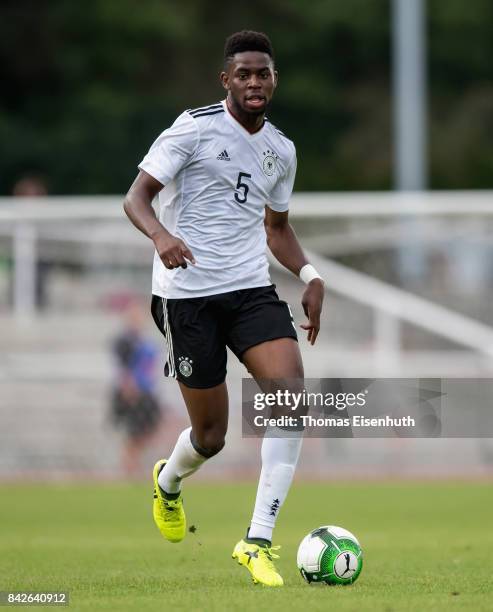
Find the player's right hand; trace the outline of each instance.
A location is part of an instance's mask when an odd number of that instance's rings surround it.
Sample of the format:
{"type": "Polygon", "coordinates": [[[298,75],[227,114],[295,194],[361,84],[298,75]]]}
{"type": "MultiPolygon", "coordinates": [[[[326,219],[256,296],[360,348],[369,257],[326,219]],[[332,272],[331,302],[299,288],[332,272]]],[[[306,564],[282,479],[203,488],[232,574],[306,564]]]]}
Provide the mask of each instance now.
{"type": "Polygon", "coordinates": [[[180,239],[168,233],[167,235],[160,234],[154,241],[156,249],[161,260],[167,269],[175,269],[179,267],[187,268],[187,260],[194,265],[196,263],[192,253],[185,243],[180,239]]]}

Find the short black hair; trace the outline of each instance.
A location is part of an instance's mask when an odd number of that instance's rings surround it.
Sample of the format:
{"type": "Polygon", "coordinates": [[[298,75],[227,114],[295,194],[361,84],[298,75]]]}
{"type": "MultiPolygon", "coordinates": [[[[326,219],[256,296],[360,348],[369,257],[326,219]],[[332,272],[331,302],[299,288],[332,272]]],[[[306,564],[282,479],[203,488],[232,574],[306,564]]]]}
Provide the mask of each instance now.
{"type": "Polygon", "coordinates": [[[226,66],[236,53],[241,53],[247,51],[257,51],[268,54],[274,62],[274,53],[271,41],[265,33],[248,30],[242,30],[242,31],[234,33],[227,38],[225,42],[224,53],[224,62],[226,66]]]}

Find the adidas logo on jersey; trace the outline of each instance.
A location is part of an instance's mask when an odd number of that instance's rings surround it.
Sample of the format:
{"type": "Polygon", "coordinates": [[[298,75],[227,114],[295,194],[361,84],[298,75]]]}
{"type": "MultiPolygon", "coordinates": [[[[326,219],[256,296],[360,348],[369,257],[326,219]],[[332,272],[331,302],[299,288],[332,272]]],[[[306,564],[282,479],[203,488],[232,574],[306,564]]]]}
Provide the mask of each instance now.
{"type": "Polygon", "coordinates": [[[218,155],[216,159],[218,160],[225,161],[230,161],[230,157],[229,157],[226,149],[225,149],[218,155]]]}

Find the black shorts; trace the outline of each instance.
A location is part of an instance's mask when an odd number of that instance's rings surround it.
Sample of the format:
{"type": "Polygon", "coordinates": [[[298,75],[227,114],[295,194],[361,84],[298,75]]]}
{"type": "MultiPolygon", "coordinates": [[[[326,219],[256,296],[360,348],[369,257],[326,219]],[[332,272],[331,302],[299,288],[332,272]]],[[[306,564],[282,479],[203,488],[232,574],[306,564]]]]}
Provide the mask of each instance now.
{"type": "Polygon", "coordinates": [[[275,290],[275,284],[270,286],[240,290],[198,298],[168,299],[153,295],[151,309],[154,320],[167,341],[168,355],[164,371],[166,376],[172,376],[187,386],[194,388],[209,388],[224,382],[226,375],[227,352],[226,347],[230,348],[241,361],[243,353],[249,348],[266,341],[289,336],[297,341],[297,335],[289,305],[284,301],[280,300],[275,290]]]}

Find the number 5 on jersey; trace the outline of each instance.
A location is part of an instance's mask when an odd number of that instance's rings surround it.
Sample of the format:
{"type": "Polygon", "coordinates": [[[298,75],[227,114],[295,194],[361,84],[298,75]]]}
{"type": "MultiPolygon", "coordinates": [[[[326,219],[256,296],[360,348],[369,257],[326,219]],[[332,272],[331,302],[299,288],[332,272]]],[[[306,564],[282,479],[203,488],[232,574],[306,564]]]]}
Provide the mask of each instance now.
{"type": "Polygon", "coordinates": [[[251,178],[251,174],[242,172],[239,172],[238,178],[234,197],[237,202],[242,204],[246,202],[249,190],[249,186],[246,182],[242,182],[242,179],[247,179],[251,178]]]}

